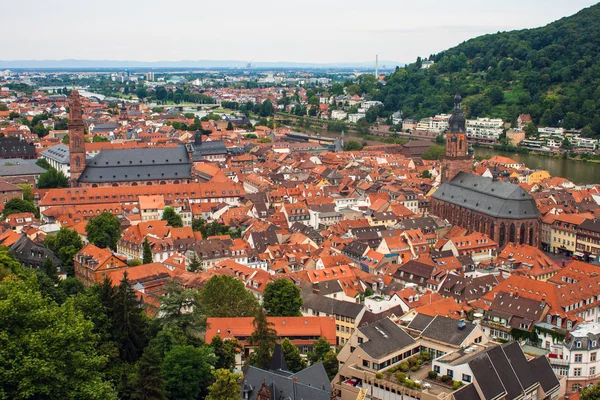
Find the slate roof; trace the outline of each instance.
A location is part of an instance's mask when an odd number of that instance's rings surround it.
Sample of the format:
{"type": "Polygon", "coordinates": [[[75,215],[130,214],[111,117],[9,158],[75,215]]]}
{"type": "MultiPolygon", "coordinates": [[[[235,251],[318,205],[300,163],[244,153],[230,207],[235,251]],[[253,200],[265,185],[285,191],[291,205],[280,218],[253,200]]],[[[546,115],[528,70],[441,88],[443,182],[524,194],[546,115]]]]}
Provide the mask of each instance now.
{"type": "Polygon", "coordinates": [[[17,157],[26,158],[36,158],[36,149],[33,143],[30,143],[25,140],[15,137],[0,137],[0,158],[19,158],[17,157]]]}
{"type": "Polygon", "coordinates": [[[23,163],[25,164],[4,165],[0,165],[0,176],[12,176],[33,175],[37,175],[46,172],[46,170],[33,163],[23,163]]]}
{"type": "Polygon", "coordinates": [[[459,327],[460,322],[454,319],[442,316],[436,316],[426,328],[421,332],[421,336],[425,338],[443,342],[456,346],[459,346],[472,332],[477,326],[469,322],[463,321],[464,326],[461,330],[459,327]]]}
{"type": "Polygon", "coordinates": [[[423,331],[431,322],[436,317],[434,317],[424,314],[418,313],[414,318],[409,324],[407,327],[410,329],[413,329],[419,331],[423,331]]]}
{"type": "Polygon", "coordinates": [[[331,396],[331,386],[328,378],[322,363],[317,363],[293,375],[281,374],[275,371],[270,371],[262,370],[253,366],[249,366],[245,372],[241,392],[241,398],[255,400],[260,389],[263,383],[267,385],[274,399],[283,399],[298,400],[302,399],[321,400],[330,400],[331,396]]]}
{"type": "Polygon", "coordinates": [[[191,166],[185,146],[180,145],[175,147],[165,148],[147,148],[116,150],[104,150],[91,159],[87,160],[86,167],[79,180],[83,182],[98,183],[102,182],[173,179],[189,179],[191,175],[191,166]]]}
{"type": "Polygon", "coordinates": [[[41,155],[46,158],[57,161],[59,163],[64,164],[68,164],[70,161],[70,154],[69,147],[64,144],[59,144],[42,151],[41,155]]]}
{"type": "Polygon", "coordinates": [[[432,196],[435,199],[469,209],[473,211],[497,218],[518,219],[536,218],[540,215],[534,199],[521,186],[502,181],[497,181],[484,177],[463,172],[461,172],[449,182],[442,183],[432,196]]]}
{"type": "Polygon", "coordinates": [[[303,303],[303,307],[321,312],[343,316],[344,316],[356,319],[364,308],[362,304],[353,303],[344,301],[336,300],[316,293],[312,293],[312,288],[309,293],[307,288],[302,292],[303,303]]]}
{"type": "Polygon", "coordinates": [[[388,318],[385,318],[368,325],[358,328],[362,334],[369,340],[359,345],[369,356],[375,359],[379,359],[384,356],[405,348],[416,343],[416,342],[410,335],[388,318]]]}
{"type": "Polygon", "coordinates": [[[192,145],[194,149],[193,158],[194,161],[202,160],[204,156],[211,155],[227,154],[227,149],[223,141],[219,140],[215,140],[211,141],[204,141],[200,143],[192,145]]]}

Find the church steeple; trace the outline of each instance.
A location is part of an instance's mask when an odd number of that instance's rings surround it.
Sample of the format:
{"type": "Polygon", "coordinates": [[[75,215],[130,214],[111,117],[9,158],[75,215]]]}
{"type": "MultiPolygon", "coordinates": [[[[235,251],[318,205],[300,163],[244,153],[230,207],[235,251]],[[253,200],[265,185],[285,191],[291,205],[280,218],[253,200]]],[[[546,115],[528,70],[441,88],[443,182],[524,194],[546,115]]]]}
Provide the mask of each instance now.
{"type": "Polygon", "coordinates": [[[459,171],[472,172],[472,155],[468,147],[466,131],[466,119],[461,106],[462,98],[458,92],[454,97],[454,108],[451,116],[448,121],[449,127],[446,133],[446,151],[442,161],[442,181],[450,181],[459,171]]]}
{"type": "Polygon", "coordinates": [[[71,187],[78,187],[78,180],[85,168],[86,154],[85,152],[84,125],[82,117],[82,106],[80,96],[77,90],[73,89],[70,94],[69,101],[69,113],[70,118],[68,126],[69,134],[70,166],[70,175],[71,187]]]}

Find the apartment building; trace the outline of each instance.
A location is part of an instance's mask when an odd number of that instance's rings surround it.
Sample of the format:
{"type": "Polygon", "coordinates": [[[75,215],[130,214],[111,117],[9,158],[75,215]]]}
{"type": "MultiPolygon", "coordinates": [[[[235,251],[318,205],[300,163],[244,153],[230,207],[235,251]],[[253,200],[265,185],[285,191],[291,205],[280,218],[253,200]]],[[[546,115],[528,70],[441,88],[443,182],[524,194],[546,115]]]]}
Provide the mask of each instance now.
{"type": "Polygon", "coordinates": [[[467,120],[466,123],[467,137],[478,140],[476,139],[497,140],[502,133],[504,126],[504,122],[502,119],[482,118],[478,118],[474,120],[467,120]]]}

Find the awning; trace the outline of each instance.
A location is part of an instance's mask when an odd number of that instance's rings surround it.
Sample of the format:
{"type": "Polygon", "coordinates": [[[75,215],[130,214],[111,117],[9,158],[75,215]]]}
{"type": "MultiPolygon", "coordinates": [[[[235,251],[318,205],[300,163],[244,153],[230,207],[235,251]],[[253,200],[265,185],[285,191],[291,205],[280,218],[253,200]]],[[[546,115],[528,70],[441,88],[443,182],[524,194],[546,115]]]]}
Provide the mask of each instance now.
{"type": "Polygon", "coordinates": [[[583,253],[579,252],[574,252],[574,254],[573,255],[577,257],[584,257],[585,255],[583,253]]]}

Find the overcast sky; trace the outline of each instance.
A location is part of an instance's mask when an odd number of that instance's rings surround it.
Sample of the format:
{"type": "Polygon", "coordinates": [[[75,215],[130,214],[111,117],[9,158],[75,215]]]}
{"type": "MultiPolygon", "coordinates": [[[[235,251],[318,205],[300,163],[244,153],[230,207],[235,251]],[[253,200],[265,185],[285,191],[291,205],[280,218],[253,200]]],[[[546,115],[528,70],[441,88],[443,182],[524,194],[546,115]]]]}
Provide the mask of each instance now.
{"type": "Polygon", "coordinates": [[[453,46],[465,40],[485,33],[541,26],[591,5],[596,1],[578,0],[343,0],[166,0],[21,0],[3,2],[1,8],[3,17],[0,26],[0,60],[27,60],[72,59],[153,61],[166,60],[224,60],[310,62],[360,62],[374,59],[376,53],[382,61],[412,62],[418,55],[425,56],[453,46]]]}

